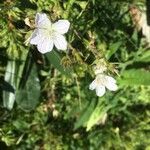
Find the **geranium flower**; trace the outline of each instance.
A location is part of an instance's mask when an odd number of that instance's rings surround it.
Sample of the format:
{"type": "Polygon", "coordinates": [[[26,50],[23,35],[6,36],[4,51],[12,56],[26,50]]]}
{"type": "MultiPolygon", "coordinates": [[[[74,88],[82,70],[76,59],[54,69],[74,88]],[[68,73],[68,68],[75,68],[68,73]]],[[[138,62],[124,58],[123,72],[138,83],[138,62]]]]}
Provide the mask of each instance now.
{"type": "Polygon", "coordinates": [[[96,95],[100,97],[104,95],[106,91],[106,88],[111,91],[116,91],[118,88],[117,84],[116,86],[116,81],[113,77],[103,74],[98,74],[93,82],[89,85],[89,89],[92,90],[96,89],[94,90],[96,90],[96,95]]]}
{"type": "Polygon", "coordinates": [[[68,20],[58,20],[56,23],[52,24],[50,20],[48,18],[46,14],[42,13],[37,13],[36,16],[35,20],[35,24],[36,28],[32,34],[29,40],[30,44],[37,45],[37,47],[38,51],[44,54],[45,53],[50,52],[53,48],[55,44],[55,47],[60,50],[66,50],[67,48],[67,42],[64,36],[65,33],[67,33],[70,26],[70,24],[68,20]]]}

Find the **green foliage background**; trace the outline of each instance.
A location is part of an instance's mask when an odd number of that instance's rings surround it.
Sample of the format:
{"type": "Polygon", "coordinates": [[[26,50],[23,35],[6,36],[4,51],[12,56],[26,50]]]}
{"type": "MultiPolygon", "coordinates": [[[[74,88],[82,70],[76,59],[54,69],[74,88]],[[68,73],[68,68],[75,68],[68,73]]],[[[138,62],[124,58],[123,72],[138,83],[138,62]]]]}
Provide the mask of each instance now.
{"type": "Polygon", "coordinates": [[[134,27],[128,10],[130,5],[133,4],[140,8],[145,8],[144,0],[121,0],[119,1],[107,0],[15,0],[4,0],[0,2],[0,100],[0,149],[29,150],[33,149],[38,150],[109,150],[150,150],[150,144],[150,80],[149,64],[150,60],[150,52],[146,45],[144,38],[134,27]],[[33,24],[36,13],[41,11],[45,12],[50,18],[54,22],[60,19],[68,19],[71,23],[71,28],[66,36],[69,44],[68,52],[59,52],[55,50],[42,56],[34,46],[26,45],[25,42],[32,33],[32,29],[27,26],[24,21],[27,17],[33,24]],[[88,89],[89,85],[95,77],[92,69],[92,65],[100,60],[107,62],[109,71],[114,75],[116,65],[118,72],[117,80],[119,89],[116,93],[107,92],[104,97],[98,98],[94,92],[88,89]]]}

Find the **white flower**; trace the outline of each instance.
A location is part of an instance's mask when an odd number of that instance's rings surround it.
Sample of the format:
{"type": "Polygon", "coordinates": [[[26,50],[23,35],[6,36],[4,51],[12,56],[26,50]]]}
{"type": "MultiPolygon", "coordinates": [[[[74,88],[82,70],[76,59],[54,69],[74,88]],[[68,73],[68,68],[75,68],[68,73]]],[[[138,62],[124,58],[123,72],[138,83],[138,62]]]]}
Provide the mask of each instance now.
{"type": "Polygon", "coordinates": [[[36,15],[35,22],[36,28],[32,34],[29,40],[30,42],[30,44],[37,45],[37,47],[38,51],[44,54],[45,53],[50,52],[53,48],[55,44],[55,47],[60,50],[66,50],[67,48],[67,42],[64,36],[63,35],[68,32],[68,30],[70,26],[70,24],[68,20],[60,20],[53,24],[51,22],[48,18],[46,14],[42,13],[37,13],[36,15]]]}
{"type": "Polygon", "coordinates": [[[106,91],[106,88],[110,90],[111,91],[116,91],[118,88],[117,84],[116,86],[116,81],[113,77],[103,74],[98,74],[93,82],[89,85],[89,89],[92,90],[96,89],[94,90],[96,90],[96,95],[100,97],[104,95],[106,91]]]}

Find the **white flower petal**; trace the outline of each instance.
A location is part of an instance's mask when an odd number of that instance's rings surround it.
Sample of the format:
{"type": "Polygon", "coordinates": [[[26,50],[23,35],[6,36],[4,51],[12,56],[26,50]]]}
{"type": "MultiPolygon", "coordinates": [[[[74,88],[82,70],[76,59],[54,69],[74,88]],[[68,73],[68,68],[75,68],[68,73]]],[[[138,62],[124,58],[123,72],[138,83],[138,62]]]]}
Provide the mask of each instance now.
{"type": "Polygon", "coordinates": [[[60,34],[56,34],[53,38],[54,44],[55,45],[57,49],[62,50],[66,50],[67,48],[67,42],[64,36],[60,34]]]}
{"type": "Polygon", "coordinates": [[[38,51],[42,53],[43,54],[49,52],[53,49],[54,44],[52,39],[48,38],[45,38],[41,39],[42,40],[38,43],[37,47],[38,51]]]}
{"type": "Polygon", "coordinates": [[[116,83],[116,81],[113,77],[109,76],[106,75],[105,77],[107,81],[111,82],[112,83],[116,83]]]}
{"type": "Polygon", "coordinates": [[[44,38],[42,37],[46,37],[46,30],[40,29],[35,29],[30,38],[30,44],[36,45],[41,42],[41,40],[44,38]]]}
{"type": "Polygon", "coordinates": [[[105,77],[106,79],[105,85],[107,88],[108,89],[111,91],[116,91],[118,88],[117,84],[116,86],[116,81],[113,77],[107,76],[105,77]]]}
{"type": "Polygon", "coordinates": [[[118,87],[116,84],[112,83],[108,83],[107,85],[106,83],[106,88],[110,90],[111,91],[115,91],[119,88],[118,87]]]}
{"type": "Polygon", "coordinates": [[[30,44],[37,45],[39,43],[40,39],[39,35],[38,37],[37,29],[35,29],[30,38],[30,44]]]}
{"type": "Polygon", "coordinates": [[[51,26],[51,22],[48,18],[46,14],[42,13],[37,13],[36,16],[35,21],[35,25],[36,23],[37,28],[46,28],[51,26]]]}
{"type": "Polygon", "coordinates": [[[105,94],[106,88],[105,90],[105,86],[102,86],[100,85],[96,87],[96,95],[100,97],[101,97],[105,94]]]}
{"type": "Polygon", "coordinates": [[[91,90],[94,90],[96,87],[96,80],[94,80],[89,86],[90,91],[91,90]]]}
{"type": "Polygon", "coordinates": [[[70,26],[70,22],[67,20],[60,20],[58,21],[52,25],[52,28],[57,32],[61,34],[67,33],[68,31],[70,26]]]}

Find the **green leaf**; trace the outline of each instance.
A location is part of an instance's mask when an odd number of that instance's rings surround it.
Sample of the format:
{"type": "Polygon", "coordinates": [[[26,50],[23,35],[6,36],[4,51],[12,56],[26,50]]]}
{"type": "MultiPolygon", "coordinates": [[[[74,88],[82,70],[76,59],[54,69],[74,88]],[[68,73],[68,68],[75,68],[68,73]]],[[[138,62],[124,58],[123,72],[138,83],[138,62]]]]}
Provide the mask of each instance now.
{"type": "Polygon", "coordinates": [[[86,10],[85,9],[88,3],[87,1],[75,1],[75,3],[79,5],[82,9],[82,10],[86,10]]]}
{"type": "Polygon", "coordinates": [[[136,30],[135,29],[132,35],[131,39],[137,43],[138,41],[138,31],[136,30]]]}
{"type": "Polygon", "coordinates": [[[30,125],[23,119],[17,119],[19,120],[14,120],[12,123],[12,124],[16,129],[20,131],[24,131],[28,129],[29,129],[30,125]]]}
{"type": "Polygon", "coordinates": [[[61,58],[59,54],[55,51],[54,50],[46,54],[46,56],[50,63],[63,74],[69,77],[71,76],[71,70],[67,68],[67,69],[62,66],[61,63],[61,58]]]}
{"type": "Polygon", "coordinates": [[[115,42],[117,43],[112,43],[114,44],[110,45],[109,49],[106,54],[106,58],[109,59],[110,59],[111,56],[118,50],[122,43],[123,42],[115,42]]]}
{"type": "Polygon", "coordinates": [[[121,85],[131,85],[129,86],[138,85],[150,85],[150,72],[145,70],[139,69],[129,69],[131,70],[127,70],[122,73],[120,79],[119,77],[118,81],[120,84],[121,85]]]}
{"type": "Polygon", "coordinates": [[[105,105],[102,100],[103,99],[100,99],[98,104],[97,105],[95,109],[91,115],[87,123],[87,129],[85,130],[89,131],[94,125],[96,125],[99,120],[101,120],[106,113],[112,106],[112,105],[105,106],[105,105]]]}
{"type": "Polygon", "coordinates": [[[74,129],[76,129],[84,125],[85,125],[85,124],[88,120],[95,107],[96,103],[96,99],[94,99],[90,102],[92,103],[89,103],[85,109],[83,111],[80,117],[75,124],[74,129]]]}
{"type": "Polygon", "coordinates": [[[37,70],[35,65],[35,63],[32,67],[27,80],[25,85],[16,92],[16,101],[20,108],[24,110],[25,111],[29,111],[35,108],[38,103],[39,103],[40,91],[40,85],[38,77],[37,70]]]}
{"type": "Polygon", "coordinates": [[[150,51],[149,50],[144,52],[143,51],[142,56],[141,56],[135,61],[146,62],[150,62],[150,51]]]}

